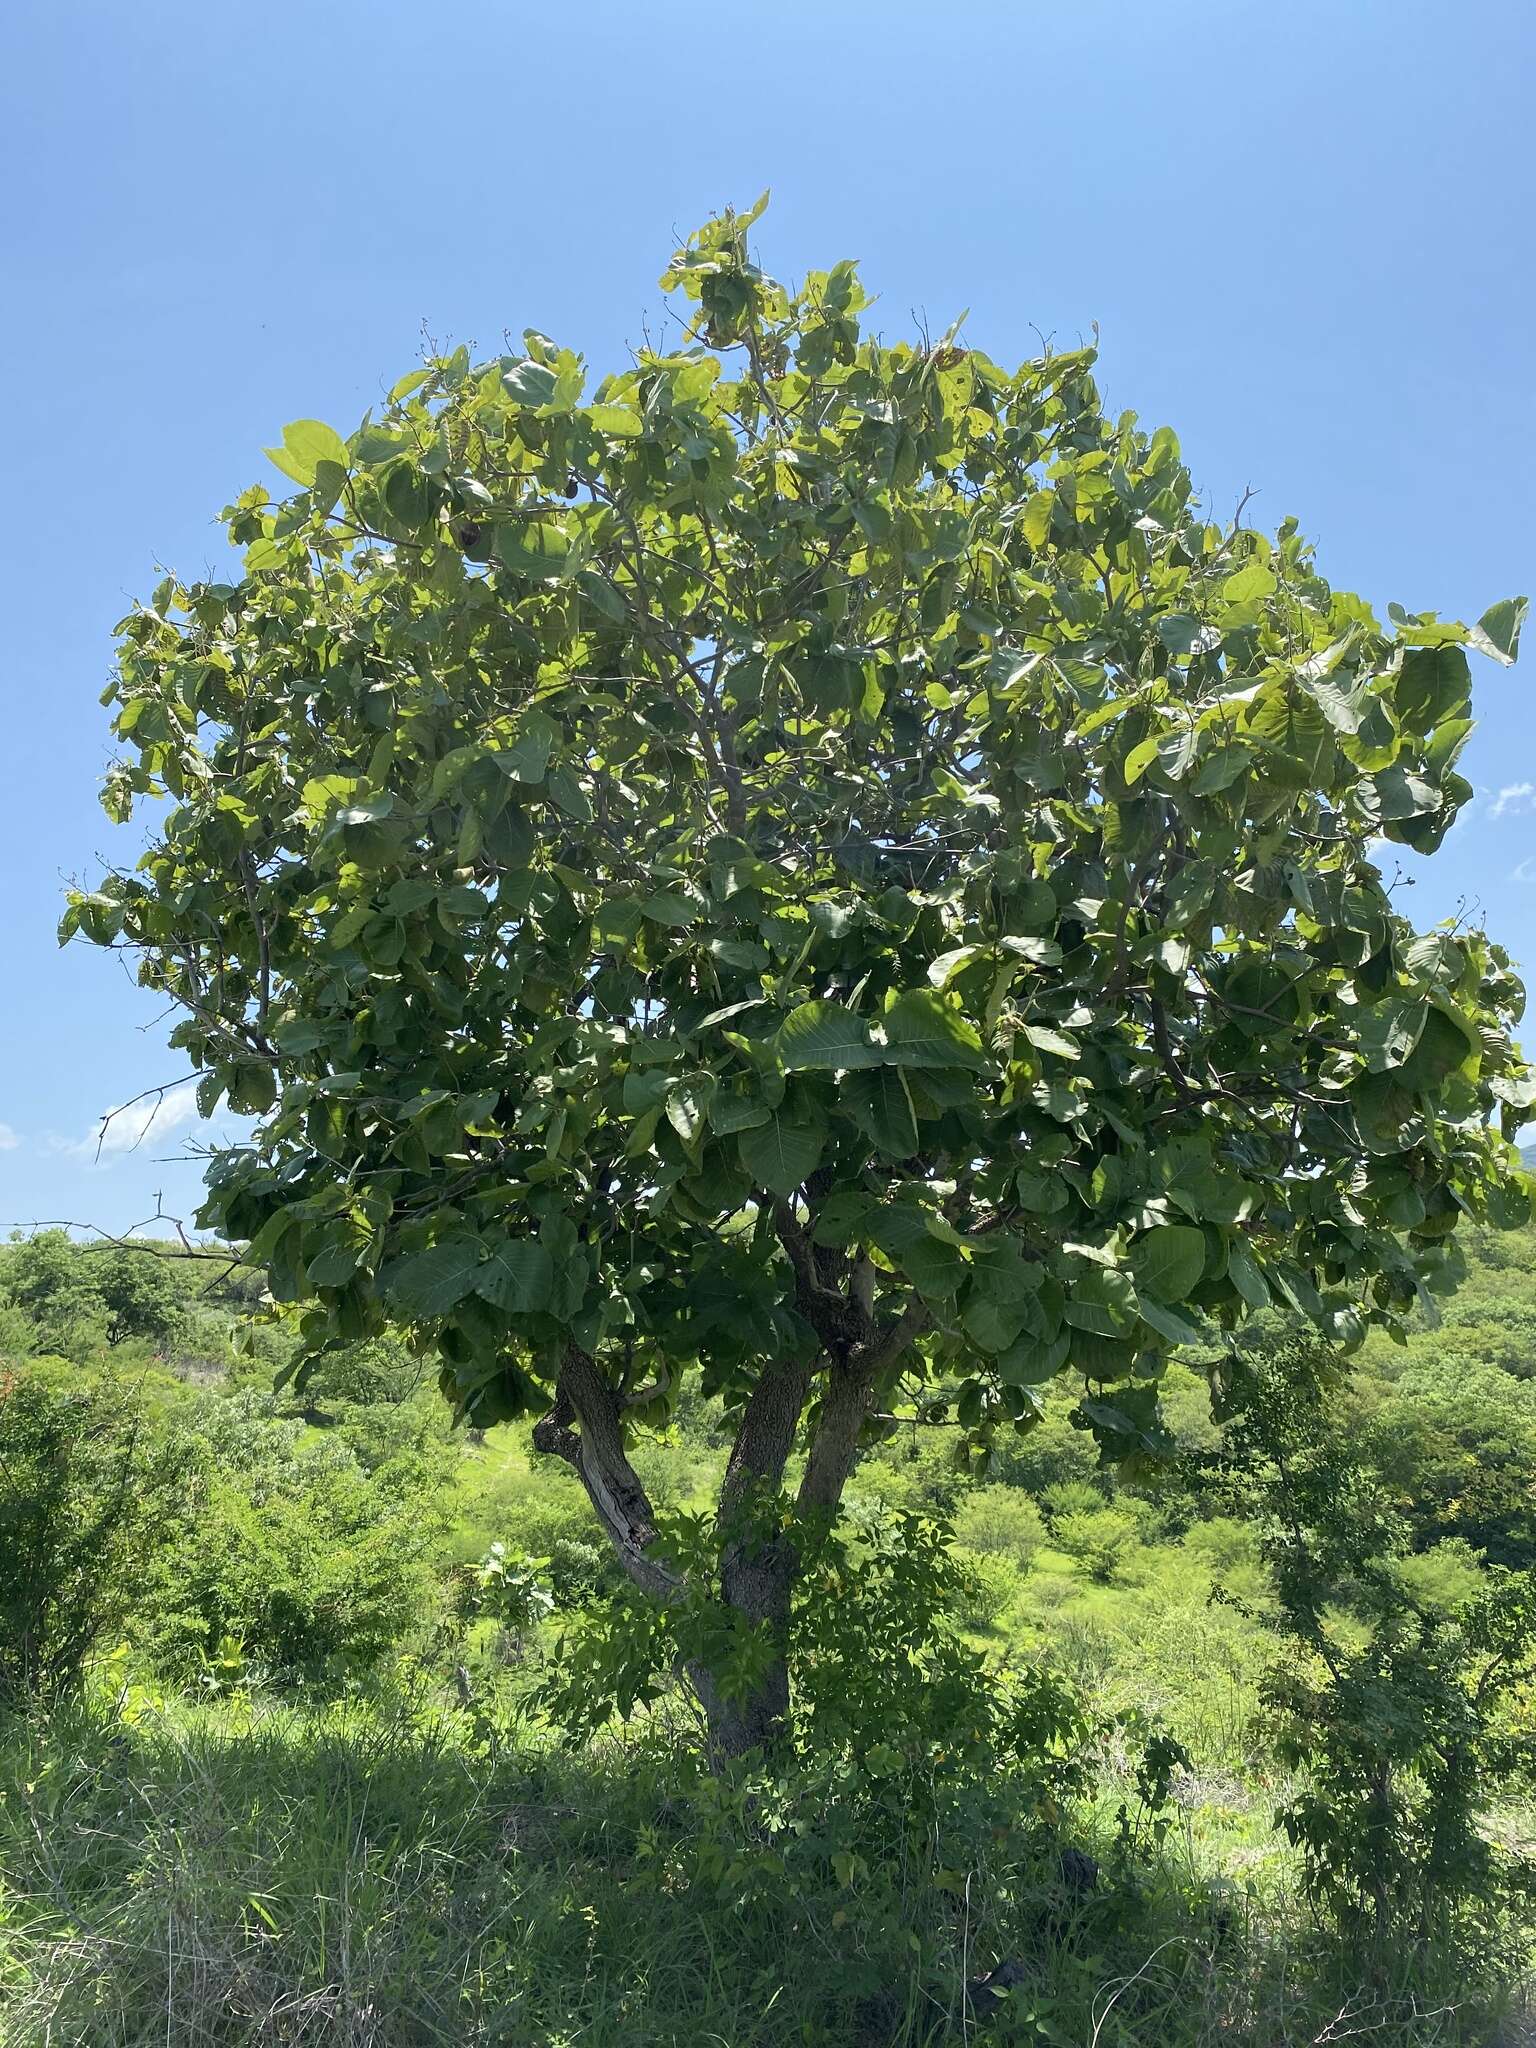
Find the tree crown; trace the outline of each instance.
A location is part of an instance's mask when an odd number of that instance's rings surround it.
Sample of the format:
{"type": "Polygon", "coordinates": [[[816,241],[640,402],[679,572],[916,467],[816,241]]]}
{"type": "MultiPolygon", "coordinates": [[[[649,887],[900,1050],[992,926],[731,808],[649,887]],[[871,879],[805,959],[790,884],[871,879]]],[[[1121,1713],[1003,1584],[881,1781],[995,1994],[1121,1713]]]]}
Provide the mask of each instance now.
{"type": "Polygon", "coordinates": [[[860,329],[866,298],[850,263],[783,289],[749,255],[750,214],[713,220],[677,252],[662,283],[683,302],[682,333],[589,390],[581,358],[530,331],[521,352],[474,364],[463,348],[408,375],[350,437],[300,420],[270,454],[295,494],[249,489],[224,516],[243,563],[232,579],[164,584],[122,624],[108,808],[172,799],[139,869],[73,898],[64,929],[139,951],[141,979],[174,998],[206,1113],[221,1099],[260,1119],[255,1137],[214,1159],[204,1220],[251,1244],[316,1347],[398,1321],[439,1346],[450,1396],[480,1423],[543,1408],[572,1345],[643,1410],[696,1362],[709,1389],[739,1401],[769,1358],[875,1360],[886,1382],[958,1379],[963,1423],[1030,1419],[1045,1381],[1071,1369],[1107,1456],[1156,1447],[1155,1377],[1168,1347],[1278,1302],[1347,1343],[1447,1283],[1459,1216],[1523,1216],[1526,1188],[1507,1143],[1536,1093],[1509,1035],[1523,998],[1504,951],[1470,927],[1419,934],[1395,911],[1376,856],[1381,842],[1432,852],[1471,791],[1454,764],[1470,732],[1468,646],[1512,660],[1524,601],[1496,605],[1475,628],[1370,606],[1326,584],[1292,521],[1272,537],[1202,515],[1173,434],[1103,412],[1088,348],[1041,355],[1009,373],[956,338],[889,343],[860,329]]]}

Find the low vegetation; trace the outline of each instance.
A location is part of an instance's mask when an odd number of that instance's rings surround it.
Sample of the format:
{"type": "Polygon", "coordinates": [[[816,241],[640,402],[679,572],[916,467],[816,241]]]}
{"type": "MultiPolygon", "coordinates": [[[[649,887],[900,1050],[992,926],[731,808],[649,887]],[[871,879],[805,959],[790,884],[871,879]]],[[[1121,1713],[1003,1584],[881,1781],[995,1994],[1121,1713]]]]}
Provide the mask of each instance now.
{"type": "MultiPolygon", "coordinates": [[[[1285,1516],[1275,1511],[1263,1399],[1226,1426],[1212,1419],[1213,1354],[1170,1366],[1164,1398],[1175,1451],[1137,1482],[1109,1478],[1063,1396],[975,1482],[945,1427],[897,1429],[865,1458],[797,1611],[795,1744],[713,1776],[687,1691],[638,1647],[634,1591],[594,1532],[581,1486],[512,1424],[483,1434],[450,1427],[422,1363],[389,1341],[335,1353],[300,1394],[271,1390],[297,1340],[239,1270],[138,1249],[155,1329],[112,1328],[115,1255],[48,1237],[0,1250],[6,1350],[0,1411],[0,1590],[8,1706],[0,1718],[0,2042],[105,2048],[162,2042],[779,2044],[1293,2042],[1483,2043],[1517,2036],[1527,1945],[1529,1630],[1520,1575],[1536,1541],[1536,1356],[1518,1341],[1536,1316],[1535,1233],[1475,1237],[1470,1279],[1440,1325],[1321,1371],[1310,1411],[1293,1334],[1277,1327],[1246,1353],[1254,1386],[1288,1402],[1285,1516]]],[[[638,1444],[634,1456],[678,1546],[712,1497],[728,1436],[702,1402],[638,1444]]]]}

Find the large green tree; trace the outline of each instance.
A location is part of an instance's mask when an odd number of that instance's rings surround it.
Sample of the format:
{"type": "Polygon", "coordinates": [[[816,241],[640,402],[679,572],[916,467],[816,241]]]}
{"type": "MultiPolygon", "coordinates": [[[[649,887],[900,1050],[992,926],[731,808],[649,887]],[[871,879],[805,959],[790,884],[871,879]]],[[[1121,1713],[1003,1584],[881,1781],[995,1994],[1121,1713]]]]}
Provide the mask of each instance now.
{"type": "MultiPolygon", "coordinates": [[[[677,336],[590,389],[582,359],[532,331],[519,352],[476,364],[462,348],[406,376],[350,436],[300,420],[270,454],[292,491],[248,490],[224,516],[241,561],[227,580],[167,581],[122,624],[110,812],[168,796],[139,867],[73,899],[64,928],[138,953],[141,980],[173,999],[202,1097],[257,1116],[255,1137],[214,1160],[204,1221],[250,1244],[316,1349],[397,1323],[438,1348],[447,1395],[477,1424],[532,1415],[538,1448],[572,1463],[632,1580],[663,1602],[679,1592],[628,1448],[694,1374],[733,1418],[712,1587],[723,1617],[774,1643],[792,1597],[798,1517],[835,1507],[866,1434],[903,1405],[947,1409],[978,1447],[999,1421],[1029,1426],[1048,1380],[1070,1373],[1106,1459],[1158,1453],[1158,1375],[1170,1347],[1279,1303],[1344,1345],[1450,1284],[1459,1216],[1521,1217],[1526,1189],[1508,1144],[1534,1092],[1508,1034],[1523,997],[1503,950],[1465,926],[1418,935],[1392,907],[1382,850],[1433,851],[1471,791],[1454,766],[1470,729],[1467,645],[1512,660],[1524,604],[1497,604],[1475,628],[1393,610],[1389,624],[1323,580],[1291,521],[1275,536],[1206,521],[1171,432],[1105,416],[1085,348],[1003,369],[955,337],[889,343],[860,330],[865,294],[847,262],[788,291],[755,266],[745,238],[755,213],[712,220],[671,261],[677,336]]],[[[723,1750],[757,1742],[786,1710],[787,1678],[771,1654],[745,1698],[699,1678],[723,1750]]]]}

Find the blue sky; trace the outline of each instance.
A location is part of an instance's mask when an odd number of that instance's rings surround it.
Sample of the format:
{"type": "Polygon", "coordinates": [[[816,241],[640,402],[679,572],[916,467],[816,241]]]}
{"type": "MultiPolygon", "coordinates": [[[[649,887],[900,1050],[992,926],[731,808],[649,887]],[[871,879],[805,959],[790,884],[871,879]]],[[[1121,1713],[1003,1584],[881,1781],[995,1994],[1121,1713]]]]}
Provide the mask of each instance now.
{"type": "MultiPolygon", "coordinates": [[[[93,1159],[89,1136],[102,1111],[182,1072],[155,1006],[106,954],[53,944],[64,881],[138,849],[98,811],[111,626],[167,563],[189,573],[225,563],[216,510],[267,468],[260,451],[292,417],[320,416],[347,430],[432,337],[484,348],[534,323],[608,368],[636,338],[673,241],[721,204],[774,189],[759,247],[782,274],[857,256],[888,333],[970,309],[967,339],[1010,362],[1035,351],[1035,329],[1067,345],[1099,325],[1108,400],[1175,428],[1215,514],[1253,485],[1257,522],[1298,514],[1334,583],[1462,618],[1536,584],[1532,499],[1536,20],[1527,0],[1008,0],[778,0],[772,5],[676,0],[431,8],[381,0],[275,0],[242,9],[207,0],[14,0],[0,38],[0,175],[10,313],[0,331],[10,401],[0,536],[6,631],[1,666],[0,1224],[60,1217],[121,1229],[156,1206],[190,1215],[200,1174],[180,1151],[199,1132],[184,1094],[140,1142],[93,1159]]],[[[1513,673],[1476,663],[1480,732],[1465,761],[1479,801],[1434,862],[1413,865],[1412,912],[1427,923],[1469,901],[1536,973],[1536,646],[1513,673]]]]}

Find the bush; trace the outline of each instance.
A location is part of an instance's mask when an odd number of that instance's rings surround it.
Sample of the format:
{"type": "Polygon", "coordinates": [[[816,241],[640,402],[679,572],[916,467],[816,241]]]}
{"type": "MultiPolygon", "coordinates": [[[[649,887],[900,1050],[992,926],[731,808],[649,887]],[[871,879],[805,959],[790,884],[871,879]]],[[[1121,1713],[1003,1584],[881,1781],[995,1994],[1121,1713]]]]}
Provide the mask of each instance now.
{"type": "Polygon", "coordinates": [[[345,1444],[274,1417],[271,1400],[203,1398],[190,1433],[195,1473],[195,1505],[164,1544],[134,1610],[133,1636],[167,1675],[185,1680],[223,1638],[238,1640],[248,1661],[282,1681],[316,1685],[334,1678],[338,1670],[371,1667],[407,1636],[425,1612],[430,1593],[429,1554],[442,1520],[432,1462],[405,1454],[369,1473],[345,1444]]]}
{"type": "Polygon", "coordinates": [[[1420,1606],[1448,1612],[1476,1599],[1485,1589],[1488,1580],[1478,1555],[1462,1538],[1448,1538],[1421,1552],[1403,1556],[1396,1561],[1396,1576],[1414,1602],[1420,1606]]]}
{"type": "Polygon", "coordinates": [[[1336,1427],[1338,1360],[1313,1341],[1291,1341],[1240,1362],[1228,1388],[1225,1452],[1229,1485],[1260,1527],[1277,1600],[1272,1626],[1283,1646],[1262,1687],[1279,1758],[1306,1774],[1278,1818],[1302,1856],[1309,1891],[1349,1931],[1381,1950],[1438,1945],[1485,1959],[1510,1929],[1523,1947],[1531,1930],[1517,1926],[1536,1898],[1536,1865],[1496,1844],[1482,1821],[1499,1790],[1530,1792],[1530,1754],[1516,1724],[1536,1673],[1536,1575],[1497,1569],[1473,1577],[1470,1597],[1460,1597],[1454,1579],[1469,1583],[1466,1554],[1405,1560],[1408,1524],[1378,1469],[1336,1427]],[[1440,1582],[1425,1601],[1412,1584],[1415,1566],[1440,1582]]]}
{"type": "Polygon", "coordinates": [[[88,1377],[61,1360],[42,1360],[21,1368],[0,1369],[0,1697],[54,1694],[76,1683],[92,1649],[105,1634],[120,1628],[166,1525],[180,1476],[175,1449],[157,1437],[138,1393],[111,1377],[88,1377]]]}
{"type": "Polygon", "coordinates": [[[984,1633],[998,1627],[1020,1588],[1019,1574],[1010,1559],[1003,1555],[982,1553],[957,1544],[953,1553],[960,1570],[960,1579],[952,1604],[952,1612],[964,1628],[979,1633],[984,1633]]]}
{"type": "Polygon", "coordinates": [[[1016,1487],[995,1484],[978,1487],[962,1500],[953,1522],[957,1541],[971,1551],[1007,1559],[1020,1572],[1027,1570],[1046,1537],[1044,1520],[1036,1503],[1016,1487]]]}

